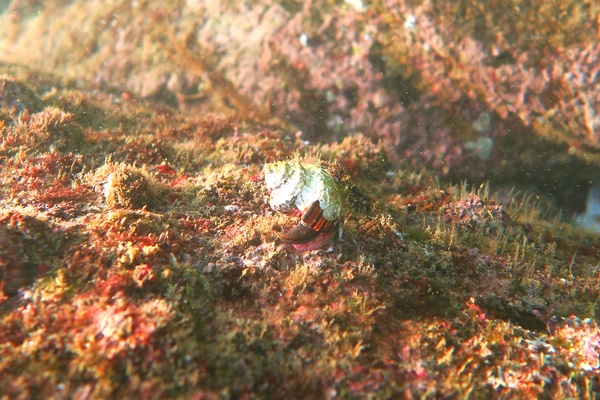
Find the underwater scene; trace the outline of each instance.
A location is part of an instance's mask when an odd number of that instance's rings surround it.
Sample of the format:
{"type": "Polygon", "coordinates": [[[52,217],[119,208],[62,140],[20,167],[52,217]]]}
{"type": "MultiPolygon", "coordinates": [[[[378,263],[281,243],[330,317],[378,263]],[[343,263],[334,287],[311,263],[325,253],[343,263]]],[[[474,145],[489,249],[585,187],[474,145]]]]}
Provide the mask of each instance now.
{"type": "Polygon", "coordinates": [[[600,399],[600,3],[593,0],[333,0],[309,1],[0,0],[0,399],[600,399]]]}

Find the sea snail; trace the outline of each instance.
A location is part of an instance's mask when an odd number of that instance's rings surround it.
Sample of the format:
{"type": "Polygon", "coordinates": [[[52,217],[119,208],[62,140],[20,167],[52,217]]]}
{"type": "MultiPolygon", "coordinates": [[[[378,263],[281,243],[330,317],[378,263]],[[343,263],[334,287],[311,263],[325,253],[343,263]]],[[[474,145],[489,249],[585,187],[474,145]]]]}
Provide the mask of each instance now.
{"type": "Polygon", "coordinates": [[[341,222],[344,215],[343,198],[340,188],[334,178],[318,164],[302,164],[296,160],[266,163],[264,169],[266,186],[270,193],[270,205],[274,210],[289,214],[299,212],[301,216],[300,222],[295,227],[279,235],[283,241],[293,244],[298,249],[297,245],[313,242],[322,234],[330,234],[337,229],[341,229],[341,222]]]}

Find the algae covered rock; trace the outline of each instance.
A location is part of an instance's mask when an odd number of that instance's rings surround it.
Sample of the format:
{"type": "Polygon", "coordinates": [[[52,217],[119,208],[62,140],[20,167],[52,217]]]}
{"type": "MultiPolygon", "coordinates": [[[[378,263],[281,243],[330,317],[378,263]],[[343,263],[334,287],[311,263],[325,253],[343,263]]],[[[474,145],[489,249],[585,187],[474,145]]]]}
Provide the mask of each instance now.
{"type": "MultiPolygon", "coordinates": [[[[428,9],[393,0],[373,3],[266,4],[189,2],[166,5],[150,2],[119,3],[75,1],[56,9],[53,3],[13,2],[0,56],[26,43],[44,48],[30,57],[78,80],[68,81],[0,63],[0,73],[11,74],[4,93],[23,92],[29,101],[6,100],[0,120],[0,391],[9,398],[343,398],[593,398],[599,395],[600,314],[599,235],[576,226],[544,206],[543,197],[512,192],[501,196],[488,184],[453,183],[448,176],[484,176],[487,170],[527,175],[522,165],[543,165],[537,175],[558,171],[572,159],[539,155],[524,131],[525,104],[540,96],[523,96],[505,116],[496,96],[510,100],[523,86],[473,97],[495,72],[510,78],[515,63],[510,53],[458,64],[455,55],[482,54],[474,39],[446,42],[438,33],[449,21],[428,9]],[[302,211],[301,224],[313,228],[343,219],[345,234],[330,247],[294,250],[280,239],[293,217],[273,210],[302,211]],[[464,68],[475,68],[471,93],[462,91],[464,68]],[[402,72],[417,59],[425,68],[407,76],[402,72]],[[520,152],[503,155],[502,139],[520,152]],[[404,38],[411,46],[399,48],[390,38],[404,38]],[[35,98],[43,99],[41,108],[35,110],[35,98]],[[70,30],[50,29],[55,23],[70,30]]],[[[593,162],[586,169],[571,168],[569,173],[592,181],[593,162]]],[[[19,49],[13,61],[24,63],[30,48],[19,49]]],[[[583,217],[595,218],[591,207],[583,217]]]]}
{"type": "Polygon", "coordinates": [[[110,173],[104,185],[104,195],[106,203],[109,207],[140,208],[146,207],[150,208],[156,204],[158,200],[158,193],[150,178],[149,178],[140,170],[136,168],[124,166],[116,167],[116,171],[110,173]]]}

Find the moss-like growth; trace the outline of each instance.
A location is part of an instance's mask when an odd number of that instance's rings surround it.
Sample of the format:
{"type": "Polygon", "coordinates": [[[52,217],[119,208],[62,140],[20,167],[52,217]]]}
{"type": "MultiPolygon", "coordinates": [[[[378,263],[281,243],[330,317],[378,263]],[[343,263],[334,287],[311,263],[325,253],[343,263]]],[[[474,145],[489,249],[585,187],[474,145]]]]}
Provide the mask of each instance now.
{"type": "Polygon", "coordinates": [[[102,191],[106,204],[112,208],[131,208],[136,209],[145,208],[152,208],[158,205],[160,200],[160,195],[164,188],[159,185],[149,174],[138,168],[124,164],[115,164],[110,162],[98,170],[93,178],[96,182],[104,180],[102,187],[102,191]]]}

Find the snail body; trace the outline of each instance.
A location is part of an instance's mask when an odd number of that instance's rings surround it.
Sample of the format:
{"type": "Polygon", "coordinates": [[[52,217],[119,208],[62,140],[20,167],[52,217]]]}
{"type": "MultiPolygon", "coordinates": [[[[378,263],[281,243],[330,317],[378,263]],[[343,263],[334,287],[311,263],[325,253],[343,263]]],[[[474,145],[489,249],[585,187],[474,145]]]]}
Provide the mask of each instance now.
{"type": "Polygon", "coordinates": [[[286,213],[301,212],[301,220],[294,228],[280,235],[281,239],[292,244],[299,244],[311,242],[321,234],[332,232],[339,228],[344,214],[343,197],[339,186],[333,177],[318,164],[302,164],[296,160],[267,163],[264,168],[266,186],[270,193],[270,205],[274,210],[286,213]]]}

